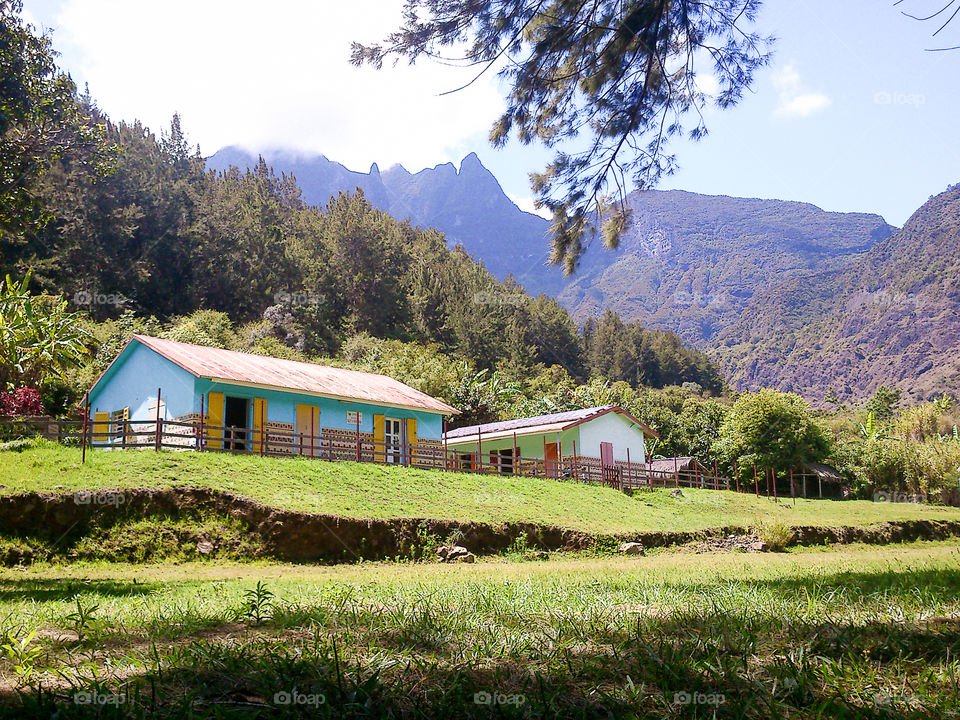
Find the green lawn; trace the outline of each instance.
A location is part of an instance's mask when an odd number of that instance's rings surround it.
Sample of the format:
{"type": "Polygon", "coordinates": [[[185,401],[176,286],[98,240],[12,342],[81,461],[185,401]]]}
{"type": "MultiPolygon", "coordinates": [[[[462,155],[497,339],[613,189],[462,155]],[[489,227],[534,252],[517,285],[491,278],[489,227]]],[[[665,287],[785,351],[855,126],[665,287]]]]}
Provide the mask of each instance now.
{"type": "Polygon", "coordinates": [[[502,557],[468,565],[366,563],[331,567],[210,562],[175,565],[72,564],[0,570],[0,634],[15,651],[0,662],[0,713],[12,717],[382,717],[467,718],[503,717],[796,718],[950,718],[960,706],[960,555],[954,543],[919,543],[884,547],[851,546],[797,550],[782,554],[713,554],[661,551],[646,557],[559,558],[537,563],[502,557]]]}
{"type": "Polygon", "coordinates": [[[728,525],[751,526],[774,519],[793,525],[850,526],[911,519],[960,519],[960,509],[902,503],[804,500],[774,502],[769,499],[731,492],[683,489],[684,498],[672,498],[667,491],[639,492],[632,498],[607,488],[543,479],[482,476],[350,463],[334,463],[312,460],[151,451],[92,451],[82,465],[79,450],[48,444],[21,452],[0,452],[0,494],[149,487],[200,486],[229,491],[279,508],[363,518],[415,517],[484,522],[521,521],[560,526],[592,533],[615,534],[651,530],[694,530],[728,525]]]}

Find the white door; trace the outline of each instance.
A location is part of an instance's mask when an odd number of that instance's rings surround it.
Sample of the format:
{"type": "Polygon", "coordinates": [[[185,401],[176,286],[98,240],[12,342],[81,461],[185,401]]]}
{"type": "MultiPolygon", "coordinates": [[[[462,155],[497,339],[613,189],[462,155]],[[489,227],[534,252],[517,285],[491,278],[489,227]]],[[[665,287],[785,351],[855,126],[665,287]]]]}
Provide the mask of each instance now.
{"type": "Polygon", "coordinates": [[[385,418],[385,458],[387,463],[400,463],[402,459],[402,449],[401,420],[392,418],[385,418]]]}

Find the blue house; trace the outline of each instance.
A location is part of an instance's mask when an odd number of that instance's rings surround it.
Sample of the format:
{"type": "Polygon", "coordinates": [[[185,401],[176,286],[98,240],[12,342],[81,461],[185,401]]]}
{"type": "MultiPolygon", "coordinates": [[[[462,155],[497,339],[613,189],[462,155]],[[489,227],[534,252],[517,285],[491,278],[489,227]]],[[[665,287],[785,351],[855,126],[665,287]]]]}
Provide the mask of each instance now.
{"type": "Polygon", "coordinates": [[[157,419],[172,421],[171,428],[181,427],[185,436],[195,437],[194,426],[204,425],[205,449],[260,452],[264,441],[274,453],[351,457],[355,452],[383,462],[409,462],[441,448],[445,417],[459,412],[453,407],[387,376],[135,335],[92,387],[89,394],[94,442],[113,443],[127,431],[117,433],[117,427],[137,429],[138,424],[152,428],[157,419]]]}

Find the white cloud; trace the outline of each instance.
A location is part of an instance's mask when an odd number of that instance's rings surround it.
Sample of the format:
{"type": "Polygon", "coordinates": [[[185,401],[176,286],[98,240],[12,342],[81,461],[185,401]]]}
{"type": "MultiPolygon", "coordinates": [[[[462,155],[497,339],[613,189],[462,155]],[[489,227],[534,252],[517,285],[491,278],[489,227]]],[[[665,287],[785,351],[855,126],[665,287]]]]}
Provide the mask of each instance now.
{"type": "Polygon", "coordinates": [[[320,152],[350,167],[364,168],[376,160],[383,168],[397,162],[414,169],[458,158],[468,138],[485,134],[504,106],[492,74],[461,92],[439,98],[439,93],[464,84],[476,71],[423,62],[414,67],[354,68],[348,62],[351,40],[378,41],[399,23],[401,4],[395,0],[356,0],[348,4],[281,0],[270,3],[215,0],[170,0],[162,5],[125,0],[65,0],[55,22],[54,44],[63,51],[62,63],[79,82],[87,81],[100,106],[114,119],[140,119],[156,131],[167,127],[174,111],[180,112],[189,139],[209,155],[225,144],[239,144],[252,149],[285,146],[320,152]]]}
{"type": "Polygon", "coordinates": [[[785,117],[807,117],[831,105],[831,99],[824,94],[808,91],[802,83],[798,72],[793,66],[788,64],[775,74],[773,78],[773,84],[779,96],[778,104],[774,111],[774,116],[785,117]]]}
{"type": "Polygon", "coordinates": [[[537,208],[534,204],[532,197],[528,196],[519,196],[506,192],[509,199],[522,211],[538,215],[552,221],[552,214],[545,208],[537,208]]]}

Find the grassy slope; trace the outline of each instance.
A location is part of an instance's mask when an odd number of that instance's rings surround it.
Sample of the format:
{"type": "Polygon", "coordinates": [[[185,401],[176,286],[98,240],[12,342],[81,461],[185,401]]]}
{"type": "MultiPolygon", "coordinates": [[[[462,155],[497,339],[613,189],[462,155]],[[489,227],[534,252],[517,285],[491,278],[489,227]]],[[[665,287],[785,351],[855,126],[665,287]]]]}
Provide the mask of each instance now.
{"type": "Polygon", "coordinates": [[[864,525],[885,521],[915,519],[960,519],[960,509],[862,501],[796,501],[795,506],[745,494],[685,489],[683,499],[672,498],[667,491],[643,492],[632,498],[606,488],[530,478],[495,477],[347,463],[170,452],[137,451],[88,453],[86,464],[81,464],[78,450],[49,445],[25,451],[0,453],[0,494],[146,487],[205,486],[233,492],[273,506],[294,510],[368,518],[423,517],[482,522],[526,521],[561,526],[594,533],[621,533],[645,530],[692,530],[725,525],[752,525],[775,518],[793,525],[864,525]]]}

